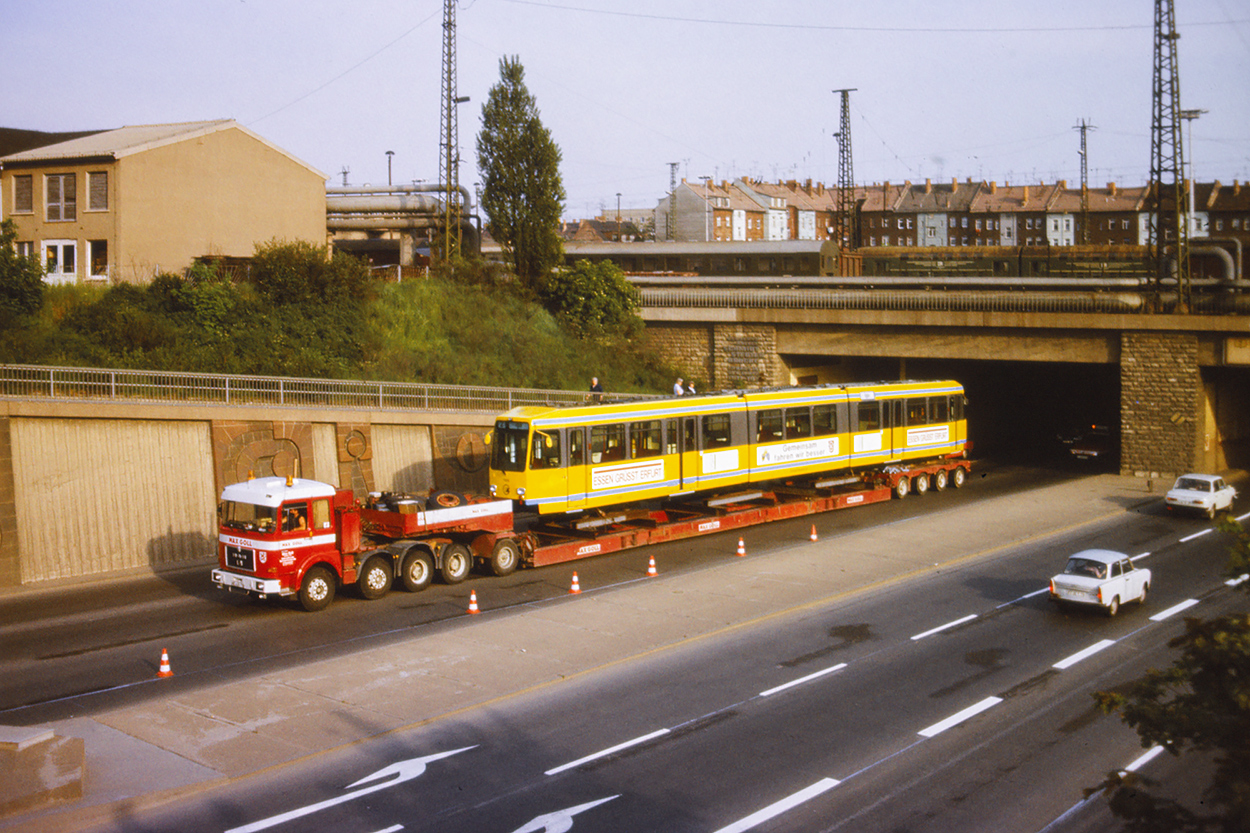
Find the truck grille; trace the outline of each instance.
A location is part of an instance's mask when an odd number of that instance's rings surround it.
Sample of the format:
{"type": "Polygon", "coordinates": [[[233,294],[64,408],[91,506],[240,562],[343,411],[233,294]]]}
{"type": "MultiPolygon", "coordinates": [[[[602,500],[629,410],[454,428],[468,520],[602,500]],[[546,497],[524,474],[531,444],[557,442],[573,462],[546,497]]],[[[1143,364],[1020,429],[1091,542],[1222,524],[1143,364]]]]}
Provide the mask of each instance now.
{"type": "Polygon", "coordinates": [[[255,551],[250,548],[245,548],[229,545],[225,545],[225,561],[227,567],[247,572],[255,572],[255,551]]]}

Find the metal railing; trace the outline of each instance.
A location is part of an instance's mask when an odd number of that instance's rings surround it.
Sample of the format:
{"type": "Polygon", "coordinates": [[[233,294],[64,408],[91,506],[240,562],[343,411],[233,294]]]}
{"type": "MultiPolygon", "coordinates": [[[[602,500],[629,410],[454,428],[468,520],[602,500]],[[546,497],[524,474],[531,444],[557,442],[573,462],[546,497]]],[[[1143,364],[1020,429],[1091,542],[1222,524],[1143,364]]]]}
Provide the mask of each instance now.
{"type": "MultiPolygon", "coordinates": [[[[79,368],[0,364],[0,397],[68,401],[90,400],[289,407],[316,407],[346,409],[453,411],[498,414],[518,406],[551,406],[584,404],[590,395],[583,391],[382,382],[115,369],[79,368]]],[[[639,394],[604,393],[601,401],[617,401],[640,398],[639,394]]]]}
{"type": "Polygon", "coordinates": [[[1146,305],[1141,294],[1126,292],[992,292],[879,289],[767,289],[741,288],[663,288],[641,287],[642,307],[699,308],[828,309],[833,310],[899,310],[1085,313],[1090,312],[1146,312],[1146,305]]]}

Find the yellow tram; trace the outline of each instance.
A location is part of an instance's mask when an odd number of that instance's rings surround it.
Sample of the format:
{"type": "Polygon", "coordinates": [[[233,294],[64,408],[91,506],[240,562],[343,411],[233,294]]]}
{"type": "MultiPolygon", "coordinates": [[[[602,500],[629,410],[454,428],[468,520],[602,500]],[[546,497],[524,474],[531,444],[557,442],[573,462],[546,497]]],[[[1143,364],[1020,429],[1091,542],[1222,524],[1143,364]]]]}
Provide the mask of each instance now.
{"type": "Polygon", "coordinates": [[[690,494],[744,484],[841,471],[868,471],[892,465],[963,455],[967,440],[964,389],[957,381],[907,381],[762,389],[569,407],[519,407],[497,418],[490,440],[490,487],[493,495],[545,515],[690,494]]]}

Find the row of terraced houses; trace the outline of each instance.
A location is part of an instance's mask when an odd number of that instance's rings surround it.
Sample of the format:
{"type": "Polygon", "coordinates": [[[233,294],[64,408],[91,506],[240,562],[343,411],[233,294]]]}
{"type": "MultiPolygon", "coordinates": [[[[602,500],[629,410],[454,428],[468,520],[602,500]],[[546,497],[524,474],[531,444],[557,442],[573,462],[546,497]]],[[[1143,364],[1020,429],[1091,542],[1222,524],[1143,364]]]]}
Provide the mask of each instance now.
{"type": "MultiPolygon", "coordinates": [[[[863,185],[854,187],[855,220],[854,239],[857,246],[1068,246],[1086,242],[1096,245],[1145,245],[1150,192],[1146,186],[1122,188],[1111,182],[1105,188],[1071,189],[1066,183],[1015,185],[955,180],[944,182],[863,185]],[[1088,239],[1083,239],[1083,222],[1088,217],[1088,239]]],[[[791,181],[771,183],[742,178],[731,181],[682,183],[655,208],[656,239],[676,242],[833,239],[837,191],[820,183],[791,181]]],[[[1197,237],[1234,238],[1250,243],[1250,187],[1234,180],[1231,186],[1217,182],[1191,184],[1194,209],[1191,215],[1191,235],[1197,237]]]]}

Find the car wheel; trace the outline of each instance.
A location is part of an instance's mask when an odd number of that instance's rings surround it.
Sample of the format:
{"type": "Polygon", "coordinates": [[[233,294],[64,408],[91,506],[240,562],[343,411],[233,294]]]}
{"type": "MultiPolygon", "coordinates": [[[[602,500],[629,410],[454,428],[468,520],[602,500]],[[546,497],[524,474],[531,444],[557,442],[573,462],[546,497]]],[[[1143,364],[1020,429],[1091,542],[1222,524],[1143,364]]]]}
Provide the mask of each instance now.
{"type": "Polygon", "coordinates": [[[1119,610],[1120,602],[1118,596],[1112,598],[1106,609],[1106,614],[1108,617],[1112,617],[1116,616],[1119,610]]]}
{"type": "Polygon", "coordinates": [[[1138,599],[1139,604],[1143,604],[1146,602],[1149,591],[1149,584],[1144,584],[1140,595],[1138,599]]]}
{"type": "Polygon", "coordinates": [[[381,556],[375,556],[368,559],[358,577],[357,586],[361,596],[367,600],[377,600],[389,592],[393,580],[392,569],[386,558],[381,556]]]}
{"type": "Polygon", "coordinates": [[[442,553],[442,562],[440,573],[445,583],[450,584],[456,584],[462,582],[470,573],[472,566],[472,556],[467,546],[457,543],[446,545],[442,553]]]}
{"type": "Polygon", "coordinates": [[[402,581],[406,590],[410,592],[417,592],[429,586],[434,576],[434,565],[432,557],[425,550],[411,549],[404,558],[401,571],[402,581]]]}
{"type": "Polygon", "coordinates": [[[329,569],[323,566],[316,566],[307,572],[301,585],[299,593],[299,600],[304,609],[309,612],[316,612],[324,609],[332,602],[335,594],[336,582],[334,576],[329,569]]]}
{"type": "Polygon", "coordinates": [[[1216,512],[1214,505],[1212,505],[1205,510],[1206,517],[1209,519],[1214,519],[1216,512]]]}

